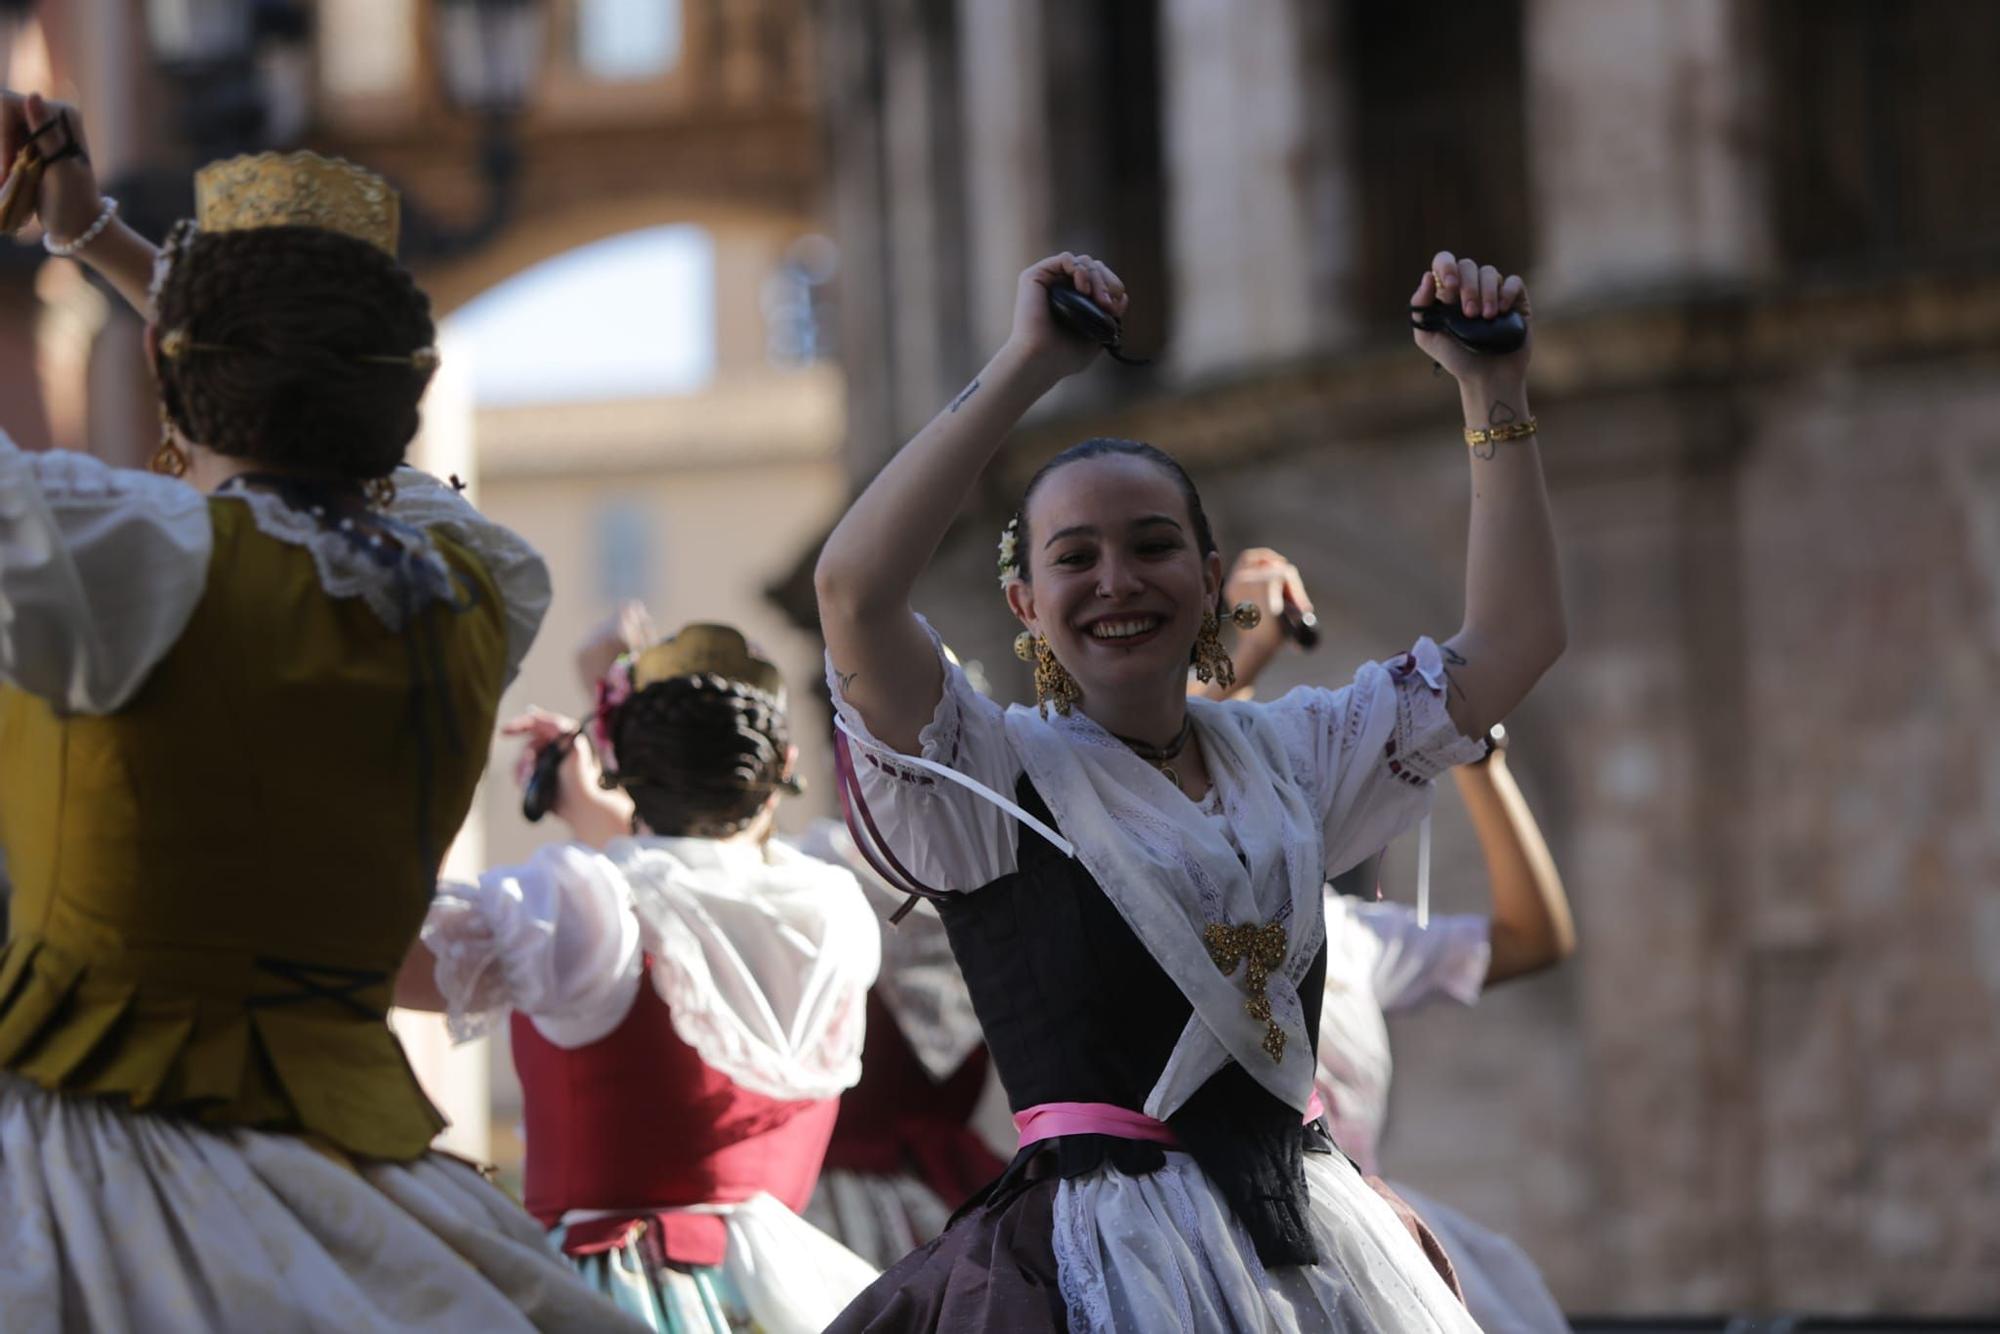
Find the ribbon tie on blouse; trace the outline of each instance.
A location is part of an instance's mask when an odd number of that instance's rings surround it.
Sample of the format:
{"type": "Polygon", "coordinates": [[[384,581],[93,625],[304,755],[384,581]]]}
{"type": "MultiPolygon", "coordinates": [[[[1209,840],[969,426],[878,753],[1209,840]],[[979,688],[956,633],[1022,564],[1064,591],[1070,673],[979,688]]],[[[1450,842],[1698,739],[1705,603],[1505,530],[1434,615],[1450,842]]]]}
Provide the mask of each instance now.
{"type": "Polygon", "coordinates": [[[1274,1062],[1282,1061],[1287,1036],[1273,1018],[1268,992],[1269,975],[1284,963],[1288,944],[1285,929],[1281,921],[1260,925],[1253,923],[1216,923],[1206,926],[1202,938],[1212,960],[1224,976],[1231,975],[1239,965],[1247,962],[1245,978],[1247,1012],[1254,1019],[1267,1025],[1262,1047],[1274,1062]]]}

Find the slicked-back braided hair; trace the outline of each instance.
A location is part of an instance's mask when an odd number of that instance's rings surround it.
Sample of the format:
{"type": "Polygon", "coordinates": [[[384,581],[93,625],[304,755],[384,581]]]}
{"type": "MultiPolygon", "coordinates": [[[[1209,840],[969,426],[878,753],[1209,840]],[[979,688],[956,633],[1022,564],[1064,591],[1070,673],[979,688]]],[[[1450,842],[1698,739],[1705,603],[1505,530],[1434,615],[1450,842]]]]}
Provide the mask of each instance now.
{"type": "Polygon", "coordinates": [[[631,695],[619,707],[610,727],[620,783],[633,799],[638,816],[654,834],[672,837],[726,838],[740,832],[754,820],[773,792],[798,790],[787,774],[791,744],[786,707],[781,699],[762,689],[715,674],[697,674],[658,681],[631,695]]]}
{"type": "Polygon", "coordinates": [[[365,480],[388,475],[399,465],[419,425],[418,403],[431,375],[430,367],[366,357],[404,357],[432,345],[435,333],[428,299],[392,257],[365,241],[318,228],[285,226],[205,234],[183,224],[168,241],[174,256],[156,298],[157,329],[185,331],[185,350],[172,357],[157,352],[154,364],[164,404],[184,437],[222,454],[258,460],[279,469],[365,480]]]}
{"type": "Polygon", "coordinates": [[[1051,475],[1067,465],[1090,459],[1112,456],[1138,458],[1161,469],[1173,480],[1188,509],[1196,544],[1202,559],[1219,552],[1209,521],[1192,478],[1174,457],[1148,442],[1115,437],[1093,437],[1070,446],[1048,460],[1030,477],[1016,512],[1016,575],[1031,582],[1029,553],[1033,550],[1027,517],[1031,499],[1051,475]]]}

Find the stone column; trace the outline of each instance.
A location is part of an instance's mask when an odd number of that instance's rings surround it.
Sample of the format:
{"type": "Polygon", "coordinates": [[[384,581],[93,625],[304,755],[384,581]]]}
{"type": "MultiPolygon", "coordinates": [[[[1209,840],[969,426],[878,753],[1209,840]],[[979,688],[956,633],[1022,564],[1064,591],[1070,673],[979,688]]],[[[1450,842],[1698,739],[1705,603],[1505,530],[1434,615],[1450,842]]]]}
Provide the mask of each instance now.
{"type": "Polygon", "coordinates": [[[1530,151],[1538,224],[1536,294],[1543,300],[1607,296],[1626,290],[1754,280],[1770,267],[1772,244],[1760,110],[1763,77],[1757,46],[1745,7],[1726,0],[1530,0],[1524,27],[1530,151]]]}
{"type": "MultiPolygon", "coordinates": [[[[132,0],[83,0],[79,6],[44,6],[44,11],[62,10],[46,31],[57,85],[78,88],[98,180],[109,183],[145,162],[158,160],[172,121],[170,95],[151,65],[140,6],[132,0]]],[[[157,399],[143,357],[142,321],[120,302],[113,300],[89,355],[66,359],[87,382],[82,389],[51,388],[52,396],[68,395],[85,403],[86,411],[75,432],[58,436],[57,445],[88,450],[116,466],[143,467],[157,443],[157,399]]]]}
{"type": "Polygon", "coordinates": [[[958,90],[951,74],[956,52],[949,10],[934,9],[918,0],[886,0],[883,36],[883,89],[888,285],[894,304],[889,317],[896,369],[892,399],[894,439],[884,447],[890,452],[941,408],[973,368],[966,364],[963,264],[965,210],[961,188],[958,90]]]}
{"type": "Polygon", "coordinates": [[[890,393],[894,370],[886,325],[891,304],[886,298],[887,245],[882,214],[884,196],[879,22],[873,0],[830,0],[820,24],[823,113],[829,131],[831,216],[840,251],[838,307],[840,357],[845,372],[847,415],[846,469],[855,485],[873,474],[892,449],[890,393]]]}
{"type": "Polygon", "coordinates": [[[972,357],[982,357],[1003,342],[1011,330],[1014,282],[1020,271],[1052,248],[1048,162],[1050,151],[1043,46],[1043,5],[1022,0],[959,0],[958,36],[966,213],[964,266],[967,302],[963,316],[972,357]]]}
{"type": "Polygon", "coordinates": [[[1352,328],[1341,293],[1355,247],[1343,171],[1334,39],[1329,7],[1306,0],[1163,0],[1161,33],[1170,208],[1169,251],[1174,294],[1170,361],[1182,373],[1204,373],[1289,359],[1338,341],[1352,328]]]}

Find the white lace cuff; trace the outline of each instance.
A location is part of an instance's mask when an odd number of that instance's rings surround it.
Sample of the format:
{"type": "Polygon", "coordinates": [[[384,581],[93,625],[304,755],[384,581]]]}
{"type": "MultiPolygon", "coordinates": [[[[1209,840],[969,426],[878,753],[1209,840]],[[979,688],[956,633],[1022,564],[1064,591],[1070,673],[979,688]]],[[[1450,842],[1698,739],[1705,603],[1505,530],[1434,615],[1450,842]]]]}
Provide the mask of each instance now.
{"type": "Polygon", "coordinates": [[[573,844],[543,847],[527,864],[485,872],[477,885],[441,884],[421,936],[436,958],[436,980],[447,1005],[447,1026],[457,1041],[482,1034],[507,1009],[521,1010],[557,1045],[578,1046],[603,1037],[623,1019],[641,981],[639,928],[629,906],[629,892],[617,867],[601,855],[573,844]]]}
{"type": "Polygon", "coordinates": [[[1406,781],[1429,782],[1450,768],[1482,758],[1484,747],[1480,741],[1463,736],[1450,716],[1446,692],[1449,684],[1441,649],[1431,638],[1420,638],[1408,653],[1386,665],[1396,686],[1397,720],[1389,754],[1389,770],[1406,781]]]}

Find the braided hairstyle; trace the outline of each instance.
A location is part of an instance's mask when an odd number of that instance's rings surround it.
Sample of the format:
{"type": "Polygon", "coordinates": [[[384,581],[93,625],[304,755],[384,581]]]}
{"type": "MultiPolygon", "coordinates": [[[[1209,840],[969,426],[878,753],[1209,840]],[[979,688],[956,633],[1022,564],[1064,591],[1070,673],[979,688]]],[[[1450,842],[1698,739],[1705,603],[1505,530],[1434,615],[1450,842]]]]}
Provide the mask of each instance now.
{"type": "Polygon", "coordinates": [[[430,366],[365,360],[370,357],[401,357],[431,346],[436,336],[428,299],[392,257],[367,242],[332,231],[295,225],[206,234],[182,223],[167,242],[173,259],[156,296],[157,328],[185,332],[186,348],[174,357],[156,351],[155,370],[165,408],[184,437],[224,455],[254,459],[282,469],[364,481],[389,475],[400,463],[419,425],[418,403],[430,378],[430,366]]]}
{"type": "Polygon", "coordinates": [[[639,817],[654,834],[672,837],[726,838],[741,832],[758,816],[773,792],[798,790],[788,773],[791,749],[787,711],[781,698],[749,684],[711,673],[668,678],[639,690],[619,705],[609,727],[618,769],[617,780],[632,797],[639,817]]]}

